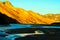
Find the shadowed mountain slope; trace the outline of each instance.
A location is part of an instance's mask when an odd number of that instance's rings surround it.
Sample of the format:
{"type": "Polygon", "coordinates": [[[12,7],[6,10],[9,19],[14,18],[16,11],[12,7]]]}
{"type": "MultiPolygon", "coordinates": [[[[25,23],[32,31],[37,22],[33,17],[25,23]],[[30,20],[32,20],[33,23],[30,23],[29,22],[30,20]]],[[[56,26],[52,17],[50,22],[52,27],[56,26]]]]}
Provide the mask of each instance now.
{"type": "Polygon", "coordinates": [[[18,23],[16,20],[9,17],[5,15],[0,12],[0,25],[8,25],[12,23],[18,23]]]}

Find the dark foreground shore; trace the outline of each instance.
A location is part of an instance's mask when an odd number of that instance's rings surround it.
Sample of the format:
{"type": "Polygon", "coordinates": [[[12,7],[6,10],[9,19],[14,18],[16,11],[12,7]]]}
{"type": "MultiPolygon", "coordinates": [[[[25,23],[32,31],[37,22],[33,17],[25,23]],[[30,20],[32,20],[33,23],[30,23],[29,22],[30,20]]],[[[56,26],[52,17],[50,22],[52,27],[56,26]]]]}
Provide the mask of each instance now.
{"type": "Polygon", "coordinates": [[[54,35],[49,35],[46,34],[42,35],[33,35],[24,37],[20,38],[22,37],[19,38],[14,39],[16,40],[60,40],[60,34],[54,35]]]}

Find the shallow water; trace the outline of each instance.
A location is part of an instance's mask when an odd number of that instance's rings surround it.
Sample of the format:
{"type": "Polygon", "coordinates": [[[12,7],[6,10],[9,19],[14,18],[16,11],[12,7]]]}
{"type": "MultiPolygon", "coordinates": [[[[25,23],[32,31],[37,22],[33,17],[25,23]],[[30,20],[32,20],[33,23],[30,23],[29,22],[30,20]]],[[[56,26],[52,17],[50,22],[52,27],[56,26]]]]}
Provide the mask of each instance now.
{"type": "MultiPolygon", "coordinates": [[[[42,26],[44,25],[40,26],[42,25],[37,26],[39,25],[35,26],[30,24],[11,24],[8,26],[0,26],[0,31],[3,31],[7,29],[11,29],[22,28],[60,28],[60,26],[42,26]]],[[[18,37],[22,37],[16,34],[11,35],[13,34],[7,34],[9,35],[5,37],[0,36],[0,40],[14,40],[14,38],[18,37]]],[[[4,35],[2,34],[6,35],[6,33],[4,32],[0,32],[0,35],[4,35]]]]}
{"type": "Polygon", "coordinates": [[[60,26],[48,26],[40,25],[36,24],[36,26],[32,24],[11,24],[8,26],[0,26],[0,30],[3,29],[10,29],[21,28],[60,28],[60,26]]]}

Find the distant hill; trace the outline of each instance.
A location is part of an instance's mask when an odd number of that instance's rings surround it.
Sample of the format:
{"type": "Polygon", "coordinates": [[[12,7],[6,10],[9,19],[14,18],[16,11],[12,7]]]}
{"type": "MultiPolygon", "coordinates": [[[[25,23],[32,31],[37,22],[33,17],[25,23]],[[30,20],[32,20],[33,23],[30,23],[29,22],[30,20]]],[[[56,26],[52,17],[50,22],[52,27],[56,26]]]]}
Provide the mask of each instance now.
{"type": "Polygon", "coordinates": [[[54,22],[56,23],[52,23],[51,25],[60,26],[60,22],[54,22]]]}
{"type": "Polygon", "coordinates": [[[60,22],[60,14],[47,14],[43,16],[46,17],[50,19],[57,20],[55,21],[60,22]]]}

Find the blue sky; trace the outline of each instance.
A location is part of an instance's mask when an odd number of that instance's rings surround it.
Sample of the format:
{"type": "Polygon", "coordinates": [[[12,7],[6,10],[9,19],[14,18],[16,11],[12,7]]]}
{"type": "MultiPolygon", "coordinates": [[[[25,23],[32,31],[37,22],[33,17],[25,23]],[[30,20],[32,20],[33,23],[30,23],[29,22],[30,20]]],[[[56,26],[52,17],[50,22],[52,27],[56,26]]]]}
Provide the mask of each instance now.
{"type": "MultiPolygon", "coordinates": [[[[32,10],[41,14],[54,13],[54,14],[59,13],[60,13],[60,0],[9,0],[12,4],[13,5],[16,7],[22,8],[28,10],[32,10]]],[[[5,0],[1,0],[3,1],[5,0]]]]}

